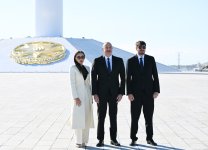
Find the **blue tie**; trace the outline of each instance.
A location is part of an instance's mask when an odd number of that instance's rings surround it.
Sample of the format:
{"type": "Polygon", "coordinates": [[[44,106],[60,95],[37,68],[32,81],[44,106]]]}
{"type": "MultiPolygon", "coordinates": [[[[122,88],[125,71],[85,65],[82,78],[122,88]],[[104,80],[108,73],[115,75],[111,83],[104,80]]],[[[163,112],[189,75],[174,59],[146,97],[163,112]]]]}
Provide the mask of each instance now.
{"type": "Polygon", "coordinates": [[[143,69],[143,65],[144,67],[143,62],[142,58],[140,58],[140,62],[139,63],[141,68],[143,69]]]}
{"type": "Polygon", "coordinates": [[[109,74],[111,71],[110,60],[111,59],[107,58],[107,67],[109,74]]]}

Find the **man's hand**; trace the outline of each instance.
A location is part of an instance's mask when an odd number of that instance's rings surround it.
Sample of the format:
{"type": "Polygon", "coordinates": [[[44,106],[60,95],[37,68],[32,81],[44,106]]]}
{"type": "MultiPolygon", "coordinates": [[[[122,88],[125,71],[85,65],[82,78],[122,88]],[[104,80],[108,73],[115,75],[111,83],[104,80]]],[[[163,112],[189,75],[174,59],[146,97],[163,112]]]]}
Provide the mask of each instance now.
{"type": "Polygon", "coordinates": [[[121,101],[123,95],[119,94],[117,97],[117,103],[121,101]]]}
{"type": "Polygon", "coordinates": [[[134,98],[133,94],[129,94],[128,97],[129,100],[132,101],[134,100],[134,98]]]}
{"type": "Polygon", "coordinates": [[[153,94],[153,98],[156,99],[158,97],[159,93],[158,92],[154,92],[153,94]]]}
{"type": "Polygon", "coordinates": [[[94,96],[94,99],[97,104],[98,102],[99,104],[99,97],[96,93],[94,96]]]}
{"type": "Polygon", "coordinates": [[[74,101],[77,106],[81,106],[81,100],[79,98],[75,98],[74,101]]]}

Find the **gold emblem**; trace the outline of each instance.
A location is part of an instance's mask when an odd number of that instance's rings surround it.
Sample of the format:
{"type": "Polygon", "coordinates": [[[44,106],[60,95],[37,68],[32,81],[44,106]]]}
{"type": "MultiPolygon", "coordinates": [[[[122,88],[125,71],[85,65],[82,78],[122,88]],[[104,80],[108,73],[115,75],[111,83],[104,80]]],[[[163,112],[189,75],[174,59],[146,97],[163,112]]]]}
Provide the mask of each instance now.
{"type": "Polygon", "coordinates": [[[42,41],[38,42],[32,42],[23,44],[18,46],[12,51],[11,56],[17,63],[22,64],[47,64],[58,61],[64,58],[66,53],[66,50],[63,45],[62,45],[58,43],[42,41]]]}

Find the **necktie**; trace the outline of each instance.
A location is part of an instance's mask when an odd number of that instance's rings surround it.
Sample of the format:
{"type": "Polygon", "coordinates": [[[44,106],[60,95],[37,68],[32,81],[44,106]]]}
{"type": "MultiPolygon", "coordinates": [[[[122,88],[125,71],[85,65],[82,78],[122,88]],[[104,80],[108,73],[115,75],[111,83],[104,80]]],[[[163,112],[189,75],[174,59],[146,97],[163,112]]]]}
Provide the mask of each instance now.
{"type": "Polygon", "coordinates": [[[107,66],[108,72],[111,72],[110,60],[111,59],[107,58],[107,66]]]}
{"type": "Polygon", "coordinates": [[[139,63],[141,68],[143,69],[143,67],[144,67],[142,58],[140,58],[140,62],[139,63]]]}

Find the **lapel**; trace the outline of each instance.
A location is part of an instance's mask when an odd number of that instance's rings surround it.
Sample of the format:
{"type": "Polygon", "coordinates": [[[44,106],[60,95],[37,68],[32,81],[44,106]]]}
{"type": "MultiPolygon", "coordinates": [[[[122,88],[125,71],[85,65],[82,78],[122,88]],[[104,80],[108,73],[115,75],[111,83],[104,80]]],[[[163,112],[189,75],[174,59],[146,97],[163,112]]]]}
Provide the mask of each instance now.
{"type": "Polygon", "coordinates": [[[142,71],[146,72],[146,70],[148,67],[147,68],[148,64],[148,58],[146,54],[144,56],[144,69],[143,67],[144,70],[142,71]]]}
{"type": "Polygon", "coordinates": [[[108,70],[106,64],[105,57],[103,56],[101,56],[102,65],[103,65],[106,72],[108,72],[108,70]]]}
{"type": "Polygon", "coordinates": [[[145,69],[147,65],[148,57],[147,58],[145,54],[144,57],[144,69],[145,69]]]}
{"type": "Polygon", "coordinates": [[[79,75],[80,81],[85,81],[82,74],[76,66],[75,67],[76,71],[77,69],[78,75],[77,73],[78,77],[79,75]]]}
{"type": "Polygon", "coordinates": [[[137,55],[134,56],[136,68],[140,69],[139,70],[140,72],[141,68],[139,64],[139,60],[137,55]]]}
{"type": "Polygon", "coordinates": [[[135,60],[137,67],[138,68],[140,72],[144,72],[146,69],[148,59],[145,54],[144,57],[144,62],[143,71],[139,63],[139,60],[138,55],[135,55],[135,60]]]}
{"type": "MultiPolygon", "coordinates": [[[[110,74],[113,73],[113,72],[116,67],[115,68],[116,63],[115,58],[112,54],[112,69],[110,74]]],[[[100,56],[102,57],[102,64],[106,67],[104,67],[107,73],[109,73],[107,68],[106,61],[104,56],[100,56]]]]}
{"type": "Polygon", "coordinates": [[[115,70],[116,66],[115,68],[116,63],[115,58],[112,54],[112,68],[111,73],[115,70]]]}

